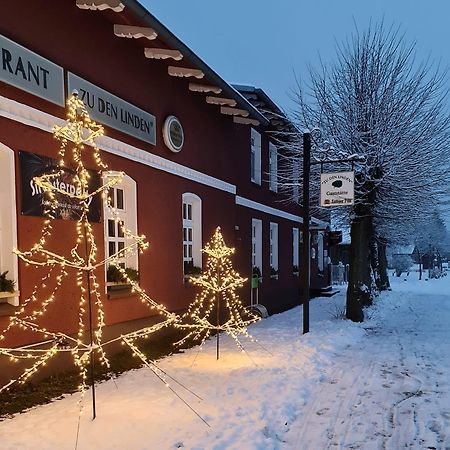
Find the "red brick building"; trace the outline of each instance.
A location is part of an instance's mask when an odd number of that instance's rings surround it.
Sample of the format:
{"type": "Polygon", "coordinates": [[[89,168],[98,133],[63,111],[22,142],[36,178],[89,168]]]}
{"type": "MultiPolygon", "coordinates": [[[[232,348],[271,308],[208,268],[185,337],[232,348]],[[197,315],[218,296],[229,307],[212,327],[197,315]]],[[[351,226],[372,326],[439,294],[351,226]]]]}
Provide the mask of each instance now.
{"type": "MultiPolygon", "coordinates": [[[[18,293],[0,297],[0,329],[7,325],[9,317],[29,295],[43,274],[19,262],[10,250],[16,246],[22,250],[30,248],[39,238],[44,218],[27,211],[25,198],[30,185],[24,182],[30,161],[56,157],[59,147],[51,132],[52,126],[65,118],[64,101],[73,89],[77,89],[87,105],[93,119],[104,124],[106,136],[99,139],[98,144],[111,171],[123,171],[126,175],[123,185],[117,188],[115,201],[121,205],[126,225],[135,231],[146,235],[151,245],[147,253],[125,263],[139,270],[141,285],[154,299],[174,311],[184,310],[195,295],[195,289],[185,281],[186,262],[201,267],[203,263],[200,250],[220,225],[227,243],[236,247],[235,266],[243,276],[251,277],[254,265],[260,268],[262,280],[259,289],[259,301],[272,313],[299,304],[299,277],[294,272],[299,265],[300,207],[285,203],[277,190],[277,148],[271,140],[271,132],[289,125],[287,117],[280,120],[276,106],[262,91],[248,86],[232,87],[211,69],[135,0],[16,0],[3,9],[0,21],[0,218],[0,272],[8,271],[16,283],[18,293]]],[[[127,324],[131,328],[135,321],[149,316],[148,308],[127,290],[108,291],[105,275],[102,279],[107,325],[127,324]]],[[[56,305],[46,319],[49,327],[57,326],[65,333],[76,333],[78,300],[73,289],[74,280],[69,279],[60,289],[56,305]]],[[[312,289],[329,287],[327,223],[313,218],[312,289]]],[[[117,248],[122,243],[108,227],[108,219],[100,207],[100,219],[92,223],[101,255],[117,248]]],[[[53,246],[59,253],[71,248],[75,221],[55,220],[53,246]]],[[[26,334],[16,333],[8,338],[9,345],[29,344],[26,334]]],[[[249,283],[240,293],[246,303],[251,302],[249,283]]]]}

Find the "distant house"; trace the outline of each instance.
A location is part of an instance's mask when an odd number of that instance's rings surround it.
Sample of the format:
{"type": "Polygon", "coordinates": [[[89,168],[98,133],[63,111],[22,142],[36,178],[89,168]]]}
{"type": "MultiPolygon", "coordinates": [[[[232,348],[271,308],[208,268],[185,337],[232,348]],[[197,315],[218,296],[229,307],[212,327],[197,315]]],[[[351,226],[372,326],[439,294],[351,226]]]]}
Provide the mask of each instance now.
{"type": "Polygon", "coordinates": [[[438,249],[434,248],[431,248],[421,255],[421,261],[423,270],[424,269],[433,269],[437,268],[438,270],[442,270],[442,258],[440,253],[438,249]]]}
{"type": "Polygon", "coordinates": [[[387,255],[388,267],[392,268],[392,262],[394,258],[403,257],[410,257],[412,262],[412,263],[419,264],[420,260],[420,253],[418,248],[413,244],[408,245],[400,246],[389,246],[387,250],[387,255]]]}
{"type": "Polygon", "coordinates": [[[350,240],[350,230],[344,227],[342,231],[342,237],[340,242],[336,243],[336,245],[330,245],[330,253],[331,261],[332,265],[337,265],[340,263],[348,265],[350,261],[349,255],[350,251],[351,238],[350,240]]]}

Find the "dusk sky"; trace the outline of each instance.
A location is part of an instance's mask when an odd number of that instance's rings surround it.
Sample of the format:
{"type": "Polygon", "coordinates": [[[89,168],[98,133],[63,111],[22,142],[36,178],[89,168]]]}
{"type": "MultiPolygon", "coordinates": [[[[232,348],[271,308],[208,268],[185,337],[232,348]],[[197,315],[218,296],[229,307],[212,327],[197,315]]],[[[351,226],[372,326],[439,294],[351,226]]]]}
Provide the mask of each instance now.
{"type": "Polygon", "coordinates": [[[308,2],[304,0],[282,0],[275,2],[264,0],[231,0],[223,1],[199,0],[141,0],[144,6],[228,82],[255,85],[262,88],[287,112],[293,107],[287,92],[295,86],[294,72],[307,82],[307,64],[317,64],[319,53],[325,62],[334,59],[335,42],[344,40],[354,29],[355,22],[361,30],[366,28],[370,20],[378,21],[383,18],[386,24],[400,26],[408,42],[417,41],[418,59],[425,59],[431,54],[432,58],[444,66],[450,66],[449,44],[450,40],[450,2],[443,0],[420,1],[396,0],[363,1],[359,0],[316,0],[308,2]]]}

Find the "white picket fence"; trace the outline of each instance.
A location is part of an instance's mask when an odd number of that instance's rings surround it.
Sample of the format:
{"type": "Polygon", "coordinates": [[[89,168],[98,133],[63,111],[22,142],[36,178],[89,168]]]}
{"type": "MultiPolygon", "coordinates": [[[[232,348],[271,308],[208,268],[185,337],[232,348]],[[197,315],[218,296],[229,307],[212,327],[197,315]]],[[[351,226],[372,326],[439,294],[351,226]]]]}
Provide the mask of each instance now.
{"type": "Polygon", "coordinates": [[[339,264],[331,266],[332,271],[331,269],[332,284],[339,285],[344,284],[348,282],[348,279],[349,265],[344,265],[343,263],[339,263],[339,264]]]}

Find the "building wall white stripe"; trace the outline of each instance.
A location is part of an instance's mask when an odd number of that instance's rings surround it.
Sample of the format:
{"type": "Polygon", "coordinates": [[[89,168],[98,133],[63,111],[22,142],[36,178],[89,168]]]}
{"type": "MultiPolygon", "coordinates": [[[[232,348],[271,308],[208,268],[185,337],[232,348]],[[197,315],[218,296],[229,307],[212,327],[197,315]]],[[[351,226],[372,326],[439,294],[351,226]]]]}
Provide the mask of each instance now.
{"type": "Polygon", "coordinates": [[[236,204],[242,206],[249,208],[269,214],[283,218],[299,223],[303,222],[301,217],[278,209],[268,206],[240,196],[236,196],[236,204]]]}
{"type": "Polygon", "coordinates": [[[124,143],[115,139],[105,136],[98,139],[97,143],[100,149],[116,155],[122,157],[129,159],[159,170],[206,185],[213,188],[227,192],[232,194],[236,194],[236,186],[188,167],[182,165],[124,143]]]}
{"type": "MultiPolygon", "coordinates": [[[[110,153],[186,179],[232,194],[236,194],[236,186],[219,179],[153,154],[109,137],[105,136],[97,140],[99,148],[110,153]]],[[[6,97],[0,96],[0,116],[4,117],[23,124],[51,133],[54,125],[60,125],[64,124],[64,120],[24,104],[15,101],[6,97]]],[[[236,195],[235,199],[237,205],[243,206],[269,214],[287,219],[298,223],[302,223],[302,217],[241,197],[236,195]]],[[[324,226],[329,224],[318,219],[312,218],[312,221],[324,226]]]]}
{"type": "Polygon", "coordinates": [[[4,117],[23,124],[49,132],[51,132],[54,125],[63,125],[65,121],[61,119],[31,107],[7,98],[0,96],[0,116],[4,117]]]}
{"type": "MultiPolygon", "coordinates": [[[[124,143],[106,136],[97,139],[99,148],[110,153],[129,159],[165,172],[203,184],[232,194],[236,194],[236,186],[214,177],[208,175],[159,156],[124,143]]],[[[41,111],[27,105],[22,104],[8,98],[0,96],[0,115],[7,118],[47,132],[51,132],[54,125],[62,125],[64,120],[41,111]]]]}

